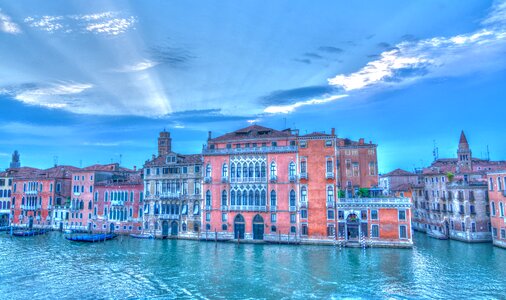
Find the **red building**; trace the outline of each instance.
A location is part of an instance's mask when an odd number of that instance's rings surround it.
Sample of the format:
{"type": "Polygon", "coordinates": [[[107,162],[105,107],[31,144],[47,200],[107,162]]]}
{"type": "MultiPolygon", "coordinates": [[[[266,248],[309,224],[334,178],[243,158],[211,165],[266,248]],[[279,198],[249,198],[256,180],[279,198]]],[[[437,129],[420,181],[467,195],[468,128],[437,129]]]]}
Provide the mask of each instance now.
{"type": "Polygon", "coordinates": [[[219,239],[238,239],[310,243],[333,243],[339,240],[357,244],[367,238],[370,244],[396,246],[411,246],[410,199],[349,199],[353,196],[372,196],[378,185],[376,144],[365,144],[362,138],[357,142],[337,138],[333,129],[330,134],[318,133],[299,135],[297,131],[287,129],[282,131],[255,125],[214,138],[209,136],[207,144],[203,151],[204,169],[204,210],[203,221],[206,237],[214,237],[215,231],[219,239]],[[348,198],[337,199],[339,194],[348,198]]]}
{"type": "Polygon", "coordinates": [[[495,172],[491,172],[487,174],[488,180],[488,190],[490,210],[490,214],[492,234],[492,240],[494,245],[499,247],[506,248],[506,171],[497,171],[495,172]]]}
{"type": "Polygon", "coordinates": [[[140,231],[141,223],[139,215],[142,214],[139,204],[143,201],[143,184],[140,171],[132,170],[121,167],[117,163],[105,165],[94,165],[76,171],[72,173],[72,196],[69,207],[70,216],[69,221],[70,228],[94,231],[113,231],[121,233],[132,233],[140,231]]]}
{"type": "Polygon", "coordinates": [[[12,194],[13,224],[17,226],[38,227],[50,227],[52,223],[53,210],[57,207],[61,206],[65,206],[71,195],[71,173],[79,169],[71,166],[57,166],[44,170],[26,167],[17,168],[8,170],[9,174],[13,180],[12,194]]]}

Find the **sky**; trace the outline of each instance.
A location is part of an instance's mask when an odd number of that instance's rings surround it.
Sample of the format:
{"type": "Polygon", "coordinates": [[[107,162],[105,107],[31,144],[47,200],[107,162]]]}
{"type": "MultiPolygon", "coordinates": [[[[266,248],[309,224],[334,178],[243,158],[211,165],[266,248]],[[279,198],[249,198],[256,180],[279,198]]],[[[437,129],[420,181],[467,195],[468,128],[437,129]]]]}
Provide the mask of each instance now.
{"type": "Polygon", "coordinates": [[[254,123],[276,129],[297,128],[302,133],[335,129],[338,136],[354,139],[363,138],[378,144],[379,172],[385,173],[397,168],[411,169],[431,164],[435,145],[439,150],[439,157],[455,157],[461,130],[465,131],[475,157],[506,161],[506,142],[503,123],[506,104],[506,1],[421,0],[417,1],[308,1],[290,0],[268,1],[75,1],[0,1],[0,169],[8,167],[13,150],[20,151],[22,165],[46,168],[56,163],[83,166],[99,163],[119,162],[126,167],[140,166],[156,152],[158,133],[164,129],[171,132],[173,151],[199,154],[210,130],[215,137],[254,123]]]}

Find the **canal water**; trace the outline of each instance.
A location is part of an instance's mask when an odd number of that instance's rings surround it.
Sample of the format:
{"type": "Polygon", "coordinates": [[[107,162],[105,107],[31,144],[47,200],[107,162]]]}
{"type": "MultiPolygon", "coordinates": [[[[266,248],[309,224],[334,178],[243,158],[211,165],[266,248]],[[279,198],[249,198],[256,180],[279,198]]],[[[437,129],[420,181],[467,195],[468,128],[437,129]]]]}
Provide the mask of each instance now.
{"type": "Polygon", "coordinates": [[[290,299],[353,298],[374,299],[501,298],[506,299],[506,250],[495,248],[488,244],[468,244],[455,241],[443,241],[431,239],[422,234],[415,234],[415,249],[342,249],[326,246],[254,245],[202,242],[179,240],[140,240],[126,237],[104,243],[86,244],[69,242],[59,233],[53,232],[47,235],[28,238],[12,238],[4,233],[0,233],[0,299],[124,299],[128,298],[185,299],[203,298],[212,299],[262,298],[271,299],[290,299]]]}

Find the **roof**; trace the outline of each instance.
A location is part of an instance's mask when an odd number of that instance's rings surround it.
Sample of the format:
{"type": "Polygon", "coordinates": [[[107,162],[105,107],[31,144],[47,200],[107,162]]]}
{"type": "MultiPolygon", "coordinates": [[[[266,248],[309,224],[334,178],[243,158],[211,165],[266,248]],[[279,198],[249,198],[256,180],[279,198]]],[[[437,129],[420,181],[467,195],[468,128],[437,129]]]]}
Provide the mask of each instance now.
{"type": "Polygon", "coordinates": [[[45,169],[39,169],[28,167],[23,167],[7,170],[12,177],[22,179],[40,179],[63,178],[71,178],[71,173],[80,170],[79,168],[71,166],[65,165],[55,166],[51,168],[45,169]]]}
{"type": "Polygon", "coordinates": [[[411,172],[403,170],[403,169],[398,168],[386,174],[382,175],[383,177],[396,176],[417,176],[417,175],[411,172]]]}
{"type": "Polygon", "coordinates": [[[113,163],[111,164],[104,164],[106,165],[98,164],[92,165],[81,169],[80,171],[132,171],[132,170],[120,166],[119,163],[113,163]]]}
{"type": "Polygon", "coordinates": [[[468,143],[467,139],[463,130],[462,129],[459,141],[459,144],[468,144],[468,143]]]}
{"type": "Polygon", "coordinates": [[[310,137],[334,137],[334,135],[322,132],[314,132],[307,134],[299,136],[303,138],[310,137]]]}
{"type": "Polygon", "coordinates": [[[201,164],[203,163],[203,159],[201,154],[191,154],[187,155],[179,154],[174,152],[170,152],[170,153],[163,155],[159,155],[158,157],[154,157],[153,159],[146,161],[144,167],[161,166],[167,166],[174,165],[174,163],[167,163],[167,157],[176,155],[177,159],[176,165],[184,165],[201,164]]]}
{"type": "Polygon", "coordinates": [[[410,191],[412,188],[412,184],[408,183],[404,183],[391,187],[390,188],[391,191],[410,191]]]}
{"type": "Polygon", "coordinates": [[[294,136],[289,128],[282,131],[277,130],[270,128],[258,125],[252,125],[247,127],[225,134],[209,140],[211,142],[233,141],[240,140],[268,139],[271,138],[284,138],[294,136]]]}

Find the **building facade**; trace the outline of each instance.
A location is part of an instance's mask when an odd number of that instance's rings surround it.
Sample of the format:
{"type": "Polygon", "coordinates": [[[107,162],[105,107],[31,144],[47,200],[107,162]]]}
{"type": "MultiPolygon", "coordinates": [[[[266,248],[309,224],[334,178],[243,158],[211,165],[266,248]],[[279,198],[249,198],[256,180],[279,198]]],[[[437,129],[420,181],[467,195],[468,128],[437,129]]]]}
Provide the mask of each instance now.
{"type": "Polygon", "coordinates": [[[158,139],[158,156],[154,156],[144,164],[144,181],[145,201],[143,207],[143,233],[150,234],[160,238],[198,238],[201,228],[202,206],[202,158],[201,154],[193,155],[185,155],[172,152],[170,133],[162,131],[158,139]]]}
{"type": "Polygon", "coordinates": [[[422,182],[414,187],[413,192],[414,209],[413,218],[413,228],[424,232],[433,237],[444,239],[449,238],[469,242],[487,242],[492,240],[489,205],[488,200],[486,171],[506,168],[506,161],[493,161],[474,158],[464,133],[462,132],[460,137],[457,158],[436,159],[429,167],[423,169],[421,176],[422,182]]]}
{"type": "Polygon", "coordinates": [[[0,227],[9,226],[11,219],[11,206],[12,184],[12,179],[8,172],[0,172],[0,227]]]}
{"type": "Polygon", "coordinates": [[[487,174],[488,180],[488,190],[489,198],[492,239],[494,245],[499,247],[506,248],[506,169],[501,171],[491,172],[487,174]]]}
{"type": "Polygon", "coordinates": [[[410,193],[410,186],[415,185],[420,183],[420,179],[419,175],[411,172],[400,169],[397,169],[385,174],[379,176],[379,186],[382,190],[382,194],[385,196],[394,195],[398,192],[401,193],[405,191],[410,193]]]}
{"type": "Polygon", "coordinates": [[[254,125],[215,138],[209,137],[203,152],[204,174],[204,220],[206,237],[225,239],[241,239],[277,242],[318,243],[334,243],[339,240],[354,243],[367,239],[378,245],[412,246],[410,219],[410,200],[374,199],[355,199],[351,196],[370,196],[369,191],[377,190],[378,183],[376,145],[363,143],[363,138],[357,142],[337,138],[333,129],[330,134],[318,133],[299,135],[297,131],[287,130],[280,131],[260,126],[254,125]],[[390,218],[389,214],[399,215],[404,218],[390,218]],[[394,227],[388,222],[396,222],[394,227]],[[375,225],[370,213],[374,215],[375,225]]]}

